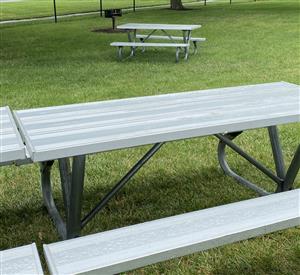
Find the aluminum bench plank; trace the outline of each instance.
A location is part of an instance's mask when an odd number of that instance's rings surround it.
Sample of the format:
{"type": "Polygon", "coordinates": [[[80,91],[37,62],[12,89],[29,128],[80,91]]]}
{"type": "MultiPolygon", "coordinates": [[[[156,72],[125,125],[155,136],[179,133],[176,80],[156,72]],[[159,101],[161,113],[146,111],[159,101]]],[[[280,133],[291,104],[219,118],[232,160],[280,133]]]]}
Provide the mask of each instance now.
{"type": "Polygon", "coordinates": [[[6,106],[0,108],[0,166],[15,161],[26,159],[25,147],[18,131],[10,109],[6,106]]]}
{"type": "Polygon", "coordinates": [[[123,47],[174,47],[178,48],[183,47],[189,47],[189,44],[181,43],[157,43],[139,42],[113,42],[109,45],[114,46],[121,47],[125,46],[123,47]]]}
{"type": "Polygon", "coordinates": [[[174,24],[155,24],[135,23],[128,23],[126,24],[125,24],[117,26],[118,29],[122,29],[133,30],[137,29],[150,30],[156,29],[159,30],[184,30],[189,31],[200,28],[202,26],[200,25],[194,25],[174,24]]]}
{"type": "Polygon", "coordinates": [[[44,251],[51,274],[115,274],[158,262],[242,240],[256,236],[300,225],[300,189],[225,205],[143,223],[75,239],[44,245],[44,251]]]}
{"type": "Polygon", "coordinates": [[[300,93],[298,85],[282,82],[273,83],[224,88],[144,97],[79,104],[25,110],[15,112],[16,119],[26,142],[27,148],[33,161],[41,161],[124,148],[154,143],[208,135],[225,132],[258,128],[300,121],[300,111],[299,107],[300,93]]]}
{"type": "MultiPolygon", "coordinates": [[[[169,36],[159,35],[152,35],[150,36],[146,35],[138,34],[137,33],[136,38],[140,38],[142,39],[147,38],[147,40],[150,39],[158,39],[167,40],[171,40],[169,36]]],[[[206,38],[202,38],[192,37],[191,36],[190,41],[195,42],[205,42],[206,40],[206,38]]],[[[170,37],[174,40],[183,40],[183,37],[176,36],[172,36],[170,37]]]]}
{"type": "Polygon", "coordinates": [[[42,275],[43,273],[37,249],[35,243],[32,244],[2,251],[0,251],[0,274],[7,275],[5,274],[23,275],[27,274],[28,275],[42,275]]]}

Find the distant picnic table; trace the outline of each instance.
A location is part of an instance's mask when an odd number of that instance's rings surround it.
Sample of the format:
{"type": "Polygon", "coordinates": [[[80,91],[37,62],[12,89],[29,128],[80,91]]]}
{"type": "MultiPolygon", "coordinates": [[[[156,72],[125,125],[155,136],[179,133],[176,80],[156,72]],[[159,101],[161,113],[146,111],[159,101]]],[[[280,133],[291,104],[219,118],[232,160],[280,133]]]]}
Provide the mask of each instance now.
{"type": "Polygon", "coordinates": [[[176,61],[179,62],[179,54],[182,49],[184,53],[184,57],[185,61],[189,56],[189,52],[190,42],[194,42],[194,52],[196,52],[197,46],[197,42],[205,41],[205,38],[193,38],[191,34],[193,30],[201,28],[201,25],[195,25],[173,24],[160,24],[138,23],[129,23],[117,26],[118,29],[126,30],[128,33],[128,42],[115,42],[111,43],[111,46],[115,46],[119,48],[118,54],[120,59],[122,56],[122,47],[131,47],[131,56],[135,56],[135,49],[138,47],[142,47],[144,52],[145,47],[176,47],[176,61]],[[149,43],[146,41],[151,39],[162,40],[168,40],[172,43],[165,43],[157,42],[153,43],[149,43]],[[182,36],[174,36],[169,33],[171,31],[182,31],[182,36]],[[136,33],[139,31],[151,31],[146,35],[136,33]],[[159,31],[160,31],[165,35],[153,35],[159,31]],[[140,39],[139,43],[136,39],[140,39]]]}

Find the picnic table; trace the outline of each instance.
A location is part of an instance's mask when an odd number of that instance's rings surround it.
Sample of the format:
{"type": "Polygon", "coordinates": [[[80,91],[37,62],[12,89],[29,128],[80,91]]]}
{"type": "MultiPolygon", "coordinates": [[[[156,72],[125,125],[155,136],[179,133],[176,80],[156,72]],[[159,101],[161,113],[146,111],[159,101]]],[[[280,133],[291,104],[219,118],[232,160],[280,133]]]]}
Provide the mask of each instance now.
{"type": "MultiPolygon", "coordinates": [[[[131,57],[135,54],[136,47],[173,47],[177,47],[176,58],[178,62],[178,58],[180,49],[184,50],[185,59],[187,59],[189,54],[189,48],[192,37],[192,31],[201,27],[201,25],[168,24],[130,23],[117,26],[117,29],[126,30],[128,33],[128,42],[114,42],[110,45],[119,47],[119,58],[122,54],[122,47],[127,46],[131,47],[131,57]],[[153,38],[158,39],[168,39],[171,43],[147,43],[146,41],[153,38]],[[169,31],[178,31],[182,32],[182,37],[177,37],[172,35],[169,31]],[[140,35],[136,33],[139,31],[151,31],[145,35],[140,35]],[[164,36],[160,36],[154,35],[159,31],[163,32],[164,36]],[[142,38],[142,42],[137,42],[137,38],[142,38]],[[176,42],[179,40],[183,41],[180,43],[176,42]]],[[[194,39],[193,41],[196,42],[200,40],[194,39]]]]}
{"type": "Polygon", "coordinates": [[[1,165],[6,165],[12,162],[40,162],[41,181],[44,201],[62,239],[78,237],[82,229],[138,171],[166,142],[189,138],[214,135],[220,142],[218,148],[218,156],[221,167],[229,175],[235,178],[239,183],[252,189],[261,195],[266,195],[270,193],[231,170],[226,160],[225,147],[230,147],[273,181],[276,187],[275,192],[287,191],[291,189],[300,165],[300,145],[291,164],[286,172],[276,125],[299,122],[300,118],[299,102],[300,94],[298,85],[285,82],[271,83],[195,91],[88,103],[22,110],[11,113],[9,108],[1,108],[2,117],[0,139],[1,165]],[[150,144],[155,144],[150,149],[85,217],[82,217],[82,200],[84,185],[86,155],[150,144]],[[276,169],[275,173],[242,150],[233,140],[250,129],[267,128],[269,135],[276,169]],[[60,215],[52,196],[51,181],[51,170],[55,160],[58,160],[59,166],[66,217],[66,222],[60,215]],[[72,165],[69,158],[73,158],[72,165]]]}

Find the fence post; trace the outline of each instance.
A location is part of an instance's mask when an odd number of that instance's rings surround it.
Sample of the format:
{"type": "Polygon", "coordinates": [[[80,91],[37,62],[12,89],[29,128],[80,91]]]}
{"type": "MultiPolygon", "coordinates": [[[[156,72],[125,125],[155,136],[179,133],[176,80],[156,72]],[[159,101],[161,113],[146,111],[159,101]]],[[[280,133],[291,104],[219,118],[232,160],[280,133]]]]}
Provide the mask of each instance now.
{"type": "Polygon", "coordinates": [[[57,22],[57,17],[56,4],[56,0],[53,0],[54,15],[54,20],[56,24],[57,22]]]}
{"type": "Polygon", "coordinates": [[[135,0],[133,0],[133,10],[135,13],[136,9],[136,4],[135,0]]]}
{"type": "Polygon", "coordinates": [[[100,15],[102,18],[103,14],[103,9],[102,0],[99,0],[100,11],[100,15]]]}

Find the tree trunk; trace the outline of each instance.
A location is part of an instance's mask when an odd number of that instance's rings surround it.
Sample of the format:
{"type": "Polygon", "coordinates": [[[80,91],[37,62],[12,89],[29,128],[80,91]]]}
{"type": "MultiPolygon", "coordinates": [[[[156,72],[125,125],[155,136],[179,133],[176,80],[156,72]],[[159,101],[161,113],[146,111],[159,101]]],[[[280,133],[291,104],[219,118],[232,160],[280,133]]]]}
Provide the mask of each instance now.
{"type": "Polygon", "coordinates": [[[180,10],[184,9],[184,7],[182,3],[182,0],[170,0],[170,8],[176,10],[180,10]]]}

